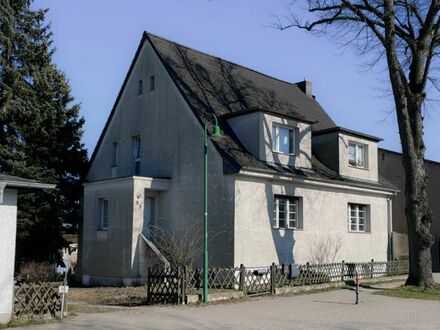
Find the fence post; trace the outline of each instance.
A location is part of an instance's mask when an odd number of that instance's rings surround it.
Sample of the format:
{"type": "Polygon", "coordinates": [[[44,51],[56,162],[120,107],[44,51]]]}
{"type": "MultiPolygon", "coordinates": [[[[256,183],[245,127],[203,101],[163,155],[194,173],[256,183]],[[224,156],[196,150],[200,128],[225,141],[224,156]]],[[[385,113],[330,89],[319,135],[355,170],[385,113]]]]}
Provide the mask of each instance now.
{"type": "Polygon", "coordinates": [[[342,260],[341,267],[341,282],[344,282],[345,278],[345,260],[342,260]]]}
{"type": "Polygon", "coordinates": [[[275,290],[276,278],[275,280],[276,272],[276,267],[275,263],[272,263],[271,267],[270,265],[270,273],[271,279],[270,277],[271,289],[271,294],[275,294],[275,290]]]}
{"type": "Polygon", "coordinates": [[[371,278],[373,278],[374,272],[374,259],[371,259],[371,278]]]}
{"type": "Polygon", "coordinates": [[[151,271],[150,267],[147,267],[147,303],[149,304],[151,301],[151,284],[150,275],[151,271]]]}
{"type": "Polygon", "coordinates": [[[305,277],[306,283],[310,285],[311,279],[310,273],[309,270],[309,265],[310,265],[308,261],[306,264],[306,275],[305,277]]]}
{"type": "Polygon", "coordinates": [[[239,284],[239,290],[243,292],[245,291],[245,277],[246,273],[245,272],[245,268],[244,264],[240,264],[239,284]]]}
{"type": "Polygon", "coordinates": [[[182,293],[181,291],[182,299],[182,304],[184,304],[186,303],[187,285],[187,265],[183,266],[183,271],[181,275],[181,287],[182,293]]]}
{"type": "Polygon", "coordinates": [[[179,266],[177,268],[177,304],[182,304],[182,268],[183,267],[179,266]]]}

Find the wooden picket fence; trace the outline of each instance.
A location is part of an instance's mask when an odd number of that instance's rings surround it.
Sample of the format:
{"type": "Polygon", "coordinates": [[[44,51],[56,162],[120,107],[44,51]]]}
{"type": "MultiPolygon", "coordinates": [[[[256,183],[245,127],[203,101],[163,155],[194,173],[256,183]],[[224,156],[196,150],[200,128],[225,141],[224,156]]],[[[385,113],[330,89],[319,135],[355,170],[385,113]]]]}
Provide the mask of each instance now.
{"type": "MultiPolygon", "coordinates": [[[[246,267],[242,265],[238,267],[214,267],[208,269],[208,287],[210,291],[215,290],[225,291],[230,290],[239,290],[248,295],[276,293],[274,288],[288,286],[302,286],[342,281],[353,280],[356,275],[362,278],[371,278],[407,274],[409,267],[408,260],[399,260],[383,262],[372,261],[359,263],[351,262],[346,262],[326,264],[281,265],[273,264],[269,266],[255,267],[246,267]]],[[[148,303],[177,304],[184,303],[187,295],[200,293],[203,286],[203,268],[199,267],[190,268],[186,267],[179,267],[175,268],[148,268],[148,303]]]]}
{"type": "Polygon", "coordinates": [[[14,302],[14,318],[29,318],[42,317],[48,315],[54,317],[61,312],[62,298],[58,291],[59,286],[63,284],[62,282],[33,282],[27,283],[16,283],[15,287],[14,302]]]}

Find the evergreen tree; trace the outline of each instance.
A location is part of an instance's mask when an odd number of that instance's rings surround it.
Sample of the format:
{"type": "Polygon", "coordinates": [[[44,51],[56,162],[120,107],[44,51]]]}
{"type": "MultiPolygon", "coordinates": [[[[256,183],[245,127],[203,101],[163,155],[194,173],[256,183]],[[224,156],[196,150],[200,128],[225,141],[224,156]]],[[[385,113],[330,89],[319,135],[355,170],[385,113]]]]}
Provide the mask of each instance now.
{"type": "Polygon", "coordinates": [[[47,10],[30,10],[31,0],[0,0],[0,171],[4,173],[56,184],[57,188],[52,191],[26,193],[19,196],[19,207],[17,237],[18,258],[26,260],[47,260],[56,255],[56,250],[64,244],[59,231],[60,224],[64,222],[77,225],[81,216],[81,207],[79,203],[82,192],[81,180],[87,166],[87,153],[81,141],[84,120],[79,114],[79,105],[74,103],[66,77],[52,62],[53,51],[50,28],[44,21],[47,10]]]}

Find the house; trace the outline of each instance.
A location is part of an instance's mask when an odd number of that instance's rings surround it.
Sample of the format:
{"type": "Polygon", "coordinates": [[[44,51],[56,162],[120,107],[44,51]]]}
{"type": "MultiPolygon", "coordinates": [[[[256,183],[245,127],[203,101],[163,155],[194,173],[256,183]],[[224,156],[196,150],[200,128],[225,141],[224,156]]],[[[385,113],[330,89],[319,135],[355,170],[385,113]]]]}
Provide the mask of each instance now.
{"type": "Polygon", "coordinates": [[[11,318],[13,310],[14,278],[15,253],[17,218],[17,195],[19,190],[40,189],[54,189],[55,185],[42,183],[14,176],[7,175],[0,173],[0,259],[2,263],[2,267],[0,267],[0,324],[9,322],[11,318]]]}
{"type": "Polygon", "coordinates": [[[147,260],[143,250],[154,247],[149,237],[151,225],[180,236],[192,228],[202,228],[203,214],[204,123],[211,133],[216,119],[221,130],[221,137],[210,137],[208,146],[209,170],[209,265],[226,266],[260,266],[274,263],[304,263],[313,259],[363,261],[387,259],[391,219],[391,200],[397,188],[378,175],[377,146],[380,138],[337,126],[313,96],[311,83],[307,81],[292,84],[144,32],[136,54],[92,156],[84,190],[84,216],[79,261],[83,284],[130,284],[140,282],[145,275],[147,260]],[[331,254],[319,256],[324,246],[330,246],[331,254]]]}
{"type": "MultiPolygon", "coordinates": [[[[408,257],[408,239],[407,235],[408,231],[405,213],[405,175],[402,163],[402,154],[392,151],[380,148],[378,154],[379,174],[399,188],[403,192],[393,197],[392,210],[393,217],[392,230],[392,253],[395,258],[403,258],[408,257]]],[[[436,201],[438,192],[440,188],[440,163],[429,160],[425,160],[425,164],[428,176],[428,194],[429,202],[432,212],[433,220],[431,230],[434,237],[434,243],[432,249],[432,255],[433,271],[440,272],[440,204],[436,201]]]]}

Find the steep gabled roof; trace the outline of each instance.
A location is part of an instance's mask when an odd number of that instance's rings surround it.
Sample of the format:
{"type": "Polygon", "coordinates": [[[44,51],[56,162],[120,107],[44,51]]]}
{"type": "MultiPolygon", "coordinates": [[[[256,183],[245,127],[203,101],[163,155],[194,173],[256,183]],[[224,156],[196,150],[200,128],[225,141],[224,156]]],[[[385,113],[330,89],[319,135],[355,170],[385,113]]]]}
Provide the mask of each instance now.
{"type": "MultiPolygon", "coordinates": [[[[92,163],[101,143],[135,63],[145,42],[149,42],[182,95],[201,124],[206,121],[210,127],[212,120],[212,114],[217,115],[223,134],[222,138],[211,140],[223,157],[225,173],[233,173],[245,168],[286,174],[320,180],[327,180],[358,184],[357,181],[341,177],[327,168],[314,157],[312,161],[313,170],[297,169],[261,161],[248,152],[227,123],[227,118],[240,113],[257,109],[269,111],[273,114],[285,117],[291,117],[311,123],[313,132],[337,127],[334,122],[315,99],[307,95],[295,84],[283,81],[231,62],[212,56],[145,32],[103,131],[91,158],[92,163]]],[[[392,189],[388,182],[382,180],[378,183],[364,183],[372,186],[392,189]]]]}

